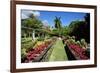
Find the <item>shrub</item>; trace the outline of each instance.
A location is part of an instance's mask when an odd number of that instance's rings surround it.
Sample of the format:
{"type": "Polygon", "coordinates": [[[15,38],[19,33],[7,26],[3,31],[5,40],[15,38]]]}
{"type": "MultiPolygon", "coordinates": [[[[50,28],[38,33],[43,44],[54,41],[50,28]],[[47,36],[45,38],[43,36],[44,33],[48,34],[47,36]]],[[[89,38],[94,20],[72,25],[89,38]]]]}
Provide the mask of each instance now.
{"type": "Polygon", "coordinates": [[[21,50],[21,61],[23,62],[25,60],[26,56],[26,49],[24,48],[22,49],[21,50]]]}
{"type": "Polygon", "coordinates": [[[44,38],[41,37],[36,40],[40,41],[44,41],[44,38]]]}
{"type": "Polygon", "coordinates": [[[87,47],[87,44],[85,40],[86,39],[81,39],[81,44],[84,49],[88,48],[87,47]]]}
{"type": "Polygon", "coordinates": [[[77,41],[76,44],[80,46],[81,47],[82,47],[80,41],[77,41]]]}

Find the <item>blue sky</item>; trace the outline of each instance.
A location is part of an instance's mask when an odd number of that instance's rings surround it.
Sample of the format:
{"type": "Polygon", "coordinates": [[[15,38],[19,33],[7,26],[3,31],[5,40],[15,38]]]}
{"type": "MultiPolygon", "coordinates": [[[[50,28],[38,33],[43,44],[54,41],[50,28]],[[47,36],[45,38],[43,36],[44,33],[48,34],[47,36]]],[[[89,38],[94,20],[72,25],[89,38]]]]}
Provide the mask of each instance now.
{"type": "Polygon", "coordinates": [[[63,12],[49,11],[38,11],[26,10],[22,10],[22,18],[28,18],[28,15],[32,13],[38,18],[45,24],[49,25],[50,26],[54,26],[54,22],[55,16],[60,17],[61,17],[62,26],[68,26],[72,21],[79,20],[84,20],[84,17],[86,13],[72,12],[63,12]]]}

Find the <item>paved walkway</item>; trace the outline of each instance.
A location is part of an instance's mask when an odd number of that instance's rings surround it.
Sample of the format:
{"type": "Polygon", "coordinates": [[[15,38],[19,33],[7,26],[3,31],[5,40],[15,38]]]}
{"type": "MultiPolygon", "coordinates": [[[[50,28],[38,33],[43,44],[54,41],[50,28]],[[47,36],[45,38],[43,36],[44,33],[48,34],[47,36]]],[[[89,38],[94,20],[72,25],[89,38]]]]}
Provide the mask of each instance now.
{"type": "Polygon", "coordinates": [[[62,40],[58,39],[53,46],[53,50],[49,59],[49,61],[64,61],[68,60],[64,47],[64,43],[63,45],[62,40]]]}

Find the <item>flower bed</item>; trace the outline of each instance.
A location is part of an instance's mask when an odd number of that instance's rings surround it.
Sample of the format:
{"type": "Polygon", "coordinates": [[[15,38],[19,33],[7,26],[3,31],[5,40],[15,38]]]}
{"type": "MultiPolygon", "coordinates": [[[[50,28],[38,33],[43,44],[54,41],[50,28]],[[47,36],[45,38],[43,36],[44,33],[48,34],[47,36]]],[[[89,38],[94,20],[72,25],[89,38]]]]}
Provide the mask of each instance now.
{"type": "Polygon", "coordinates": [[[79,59],[88,59],[88,58],[85,54],[85,50],[78,45],[74,44],[69,44],[71,45],[68,45],[70,50],[74,51],[73,55],[74,53],[74,55],[79,57],[79,59]]]}
{"type": "MultiPolygon", "coordinates": [[[[71,38],[69,38],[65,40],[64,39],[64,43],[68,46],[68,48],[75,57],[77,60],[84,60],[89,59],[89,54],[87,54],[87,47],[88,47],[86,42],[85,39],[81,39],[80,41],[75,41],[75,38],[69,37],[71,38]]],[[[89,49],[89,51],[90,51],[90,50],[89,49]]]]}
{"type": "Polygon", "coordinates": [[[52,40],[47,40],[49,41],[46,41],[36,46],[26,53],[26,56],[23,63],[33,62],[37,62],[40,61],[40,60],[49,48],[52,44],[52,40]]]}

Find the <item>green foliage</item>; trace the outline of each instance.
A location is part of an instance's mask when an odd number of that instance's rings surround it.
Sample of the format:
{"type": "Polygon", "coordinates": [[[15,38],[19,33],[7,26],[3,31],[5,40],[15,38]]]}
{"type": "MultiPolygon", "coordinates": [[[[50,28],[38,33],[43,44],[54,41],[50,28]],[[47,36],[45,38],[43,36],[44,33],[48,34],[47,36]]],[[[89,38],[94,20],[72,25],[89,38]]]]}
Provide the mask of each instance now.
{"type": "Polygon", "coordinates": [[[69,31],[69,35],[72,36],[74,35],[76,38],[76,40],[81,40],[81,38],[87,39],[86,40],[88,43],[89,41],[90,34],[89,29],[90,27],[87,28],[88,23],[87,25],[85,21],[73,21],[69,26],[69,28],[67,28],[71,31],[69,31]]]}
{"type": "Polygon", "coordinates": [[[71,38],[70,40],[69,38],[69,42],[73,44],[75,44],[75,40],[71,38]]]}
{"type": "Polygon", "coordinates": [[[33,40],[28,40],[26,41],[27,40],[23,40],[24,42],[21,43],[21,49],[26,49],[26,51],[28,51],[32,49],[37,42],[39,40],[31,41],[33,40]]]}
{"type": "Polygon", "coordinates": [[[21,62],[22,60],[23,62],[26,57],[26,49],[22,48],[24,49],[21,49],[21,62]]]}
{"type": "Polygon", "coordinates": [[[83,21],[72,21],[70,25],[69,26],[70,32],[68,33],[73,33],[74,31],[78,31],[79,28],[82,28],[80,27],[86,23],[83,21]]]}
{"type": "Polygon", "coordinates": [[[21,28],[22,32],[21,30],[22,35],[20,36],[25,37],[30,37],[31,34],[32,36],[33,29],[41,29],[43,25],[42,22],[43,21],[41,21],[33,15],[30,15],[30,18],[24,19],[21,20],[21,28]],[[25,35],[27,36],[24,36],[25,35]]]}
{"type": "Polygon", "coordinates": [[[25,43],[33,41],[32,40],[32,38],[21,38],[21,43],[25,43]]]}
{"type": "Polygon", "coordinates": [[[44,38],[40,37],[36,40],[40,41],[44,41],[44,38]]]}
{"type": "Polygon", "coordinates": [[[22,26],[27,27],[34,28],[38,28],[42,27],[42,22],[39,20],[35,18],[34,19],[30,18],[26,18],[28,19],[23,19],[22,22],[22,26]]]}
{"type": "Polygon", "coordinates": [[[83,38],[87,41],[86,42],[90,43],[90,14],[87,13],[84,17],[84,21],[72,21],[68,27],[67,30],[67,34],[70,34],[68,35],[73,36],[73,34],[76,38],[76,40],[81,40],[81,38],[83,38]]]}
{"type": "Polygon", "coordinates": [[[86,48],[87,47],[87,43],[86,43],[85,39],[81,39],[81,45],[86,48]]]}
{"type": "Polygon", "coordinates": [[[57,36],[67,36],[68,34],[68,27],[65,26],[59,29],[56,29],[56,28],[52,30],[52,33],[56,35],[57,36]]]}
{"type": "Polygon", "coordinates": [[[84,18],[87,24],[90,25],[90,15],[91,14],[87,13],[84,18]]]}
{"type": "Polygon", "coordinates": [[[60,29],[62,27],[61,24],[61,19],[60,21],[61,17],[55,17],[54,21],[55,25],[55,28],[60,29]]]}
{"type": "Polygon", "coordinates": [[[78,41],[75,43],[81,47],[81,45],[80,41],[78,41]]]}
{"type": "Polygon", "coordinates": [[[53,29],[52,31],[54,35],[58,36],[59,34],[59,30],[57,29],[53,29]]]}

